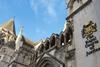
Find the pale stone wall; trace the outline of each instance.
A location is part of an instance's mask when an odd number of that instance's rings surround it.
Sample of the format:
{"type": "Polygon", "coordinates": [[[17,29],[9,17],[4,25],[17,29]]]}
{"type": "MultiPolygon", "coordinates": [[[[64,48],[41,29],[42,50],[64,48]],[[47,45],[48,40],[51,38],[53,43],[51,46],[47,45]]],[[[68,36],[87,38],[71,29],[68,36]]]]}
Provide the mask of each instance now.
{"type": "MultiPolygon", "coordinates": [[[[86,39],[82,38],[82,33],[81,32],[83,28],[83,25],[89,22],[90,20],[97,24],[97,32],[94,33],[94,37],[95,35],[96,37],[99,42],[98,44],[94,44],[96,48],[97,47],[100,47],[100,0],[92,0],[92,2],[82,10],[78,13],[76,15],[75,14],[73,18],[74,28],[74,35],[76,36],[74,36],[76,52],[75,51],[76,55],[76,67],[100,67],[100,51],[98,51],[89,55],[90,56],[86,56],[86,51],[88,51],[88,48],[85,48],[85,40],[86,39]]],[[[73,7],[76,8],[76,6],[73,7]]],[[[83,1],[85,0],[81,0],[83,1]]]]}
{"type": "Polygon", "coordinates": [[[2,48],[0,50],[0,67],[8,67],[8,65],[11,61],[13,53],[14,55],[14,50],[6,46],[2,46],[2,48]]]}

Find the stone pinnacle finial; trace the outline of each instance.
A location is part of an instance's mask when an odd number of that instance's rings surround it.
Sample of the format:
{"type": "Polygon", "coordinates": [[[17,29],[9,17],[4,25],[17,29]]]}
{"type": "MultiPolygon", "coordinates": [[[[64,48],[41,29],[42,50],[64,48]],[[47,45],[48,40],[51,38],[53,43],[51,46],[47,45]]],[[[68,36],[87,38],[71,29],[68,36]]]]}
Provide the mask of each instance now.
{"type": "Polygon", "coordinates": [[[7,30],[16,35],[15,29],[15,25],[14,20],[12,17],[11,19],[2,25],[0,27],[7,30]]]}

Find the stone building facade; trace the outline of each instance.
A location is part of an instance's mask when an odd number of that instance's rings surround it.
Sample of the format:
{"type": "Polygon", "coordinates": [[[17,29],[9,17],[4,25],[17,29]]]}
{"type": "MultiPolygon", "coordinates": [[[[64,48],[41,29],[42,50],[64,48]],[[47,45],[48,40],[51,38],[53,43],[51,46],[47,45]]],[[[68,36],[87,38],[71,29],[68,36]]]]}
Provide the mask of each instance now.
{"type": "Polygon", "coordinates": [[[0,67],[100,67],[100,56],[99,58],[100,52],[100,21],[99,23],[100,15],[99,8],[100,4],[100,0],[67,0],[67,3],[68,15],[65,21],[64,29],[58,34],[54,33],[49,37],[42,41],[38,44],[35,46],[33,46],[33,43],[22,35],[22,38],[23,44],[18,51],[15,51],[16,46],[15,48],[16,42],[15,44],[16,38],[19,36],[16,36],[14,26],[14,21],[12,20],[8,21],[8,24],[5,24],[0,27],[0,67]]]}
{"type": "Polygon", "coordinates": [[[9,21],[4,24],[0,26],[0,67],[31,67],[29,66],[33,64],[32,63],[34,60],[33,56],[34,57],[35,57],[34,54],[35,54],[34,51],[34,45],[33,47],[34,43],[33,42],[26,38],[22,35],[22,39],[23,43],[19,50],[16,51],[15,48],[16,50],[16,43],[15,43],[18,36],[16,36],[15,27],[14,21],[15,20],[11,19],[9,21]]]}
{"type": "Polygon", "coordinates": [[[38,43],[39,47],[36,50],[38,54],[37,55],[36,63],[35,67],[100,67],[100,56],[99,58],[100,52],[100,20],[99,22],[100,17],[100,13],[99,8],[100,4],[100,0],[67,0],[67,3],[68,15],[66,19],[66,22],[64,26],[64,30],[59,34],[56,34],[54,33],[48,38],[44,41],[42,41],[39,45],[38,43]]]}
{"type": "MultiPolygon", "coordinates": [[[[74,3],[72,4],[73,8],[71,10],[69,6],[69,8],[71,13],[70,12],[69,16],[65,19],[68,20],[71,18],[73,21],[74,28],[73,37],[75,47],[76,51],[75,49],[76,65],[74,66],[79,67],[100,67],[100,56],[99,58],[100,52],[100,19],[99,21],[100,17],[100,13],[99,9],[100,11],[99,7],[100,5],[100,0],[78,0],[78,2],[74,0],[74,3]]],[[[72,0],[70,0],[69,2],[70,4],[72,0]]]]}

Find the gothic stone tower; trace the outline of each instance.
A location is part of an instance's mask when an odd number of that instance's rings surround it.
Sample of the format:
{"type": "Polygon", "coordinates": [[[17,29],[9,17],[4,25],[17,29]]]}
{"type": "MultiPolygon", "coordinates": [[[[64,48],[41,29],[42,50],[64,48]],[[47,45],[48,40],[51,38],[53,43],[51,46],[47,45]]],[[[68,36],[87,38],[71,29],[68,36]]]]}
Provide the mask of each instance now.
{"type": "Polygon", "coordinates": [[[35,58],[34,53],[34,45],[33,47],[34,43],[33,42],[26,38],[24,38],[26,37],[22,35],[22,39],[23,43],[21,49],[20,47],[19,51],[16,52],[15,50],[16,46],[15,42],[17,37],[19,36],[16,36],[15,31],[15,26],[14,21],[15,20],[11,19],[4,24],[0,26],[0,67],[31,67],[32,64],[34,60],[33,57],[35,58]]]}
{"type": "Polygon", "coordinates": [[[100,67],[100,8],[99,10],[100,6],[100,0],[67,0],[69,14],[67,18],[65,19],[68,21],[70,21],[71,18],[72,21],[70,22],[72,22],[74,26],[72,27],[74,27],[73,38],[73,45],[75,45],[75,60],[76,62],[75,67],[100,67]]]}

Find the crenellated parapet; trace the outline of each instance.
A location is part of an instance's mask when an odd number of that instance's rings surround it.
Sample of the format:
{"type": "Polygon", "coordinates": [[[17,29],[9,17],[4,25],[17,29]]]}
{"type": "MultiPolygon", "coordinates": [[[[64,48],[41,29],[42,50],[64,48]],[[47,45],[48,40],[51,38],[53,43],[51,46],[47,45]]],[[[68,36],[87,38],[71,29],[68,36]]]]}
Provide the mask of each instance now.
{"type": "MultiPolygon", "coordinates": [[[[65,61],[70,59],[70,57],[75,57],[75,49],[73,46],[72,49],[69,49],[70,46],[72,46],[73,38],[73,30],[74,32],[73,26],[72,19],[71,19],[66,22],[68,23],[65,23],[64,28],[64,30],[59,33],[61,34],[57,34],[53,33],[48,39],[47,37],[44,41],[40,41],[42,42],[35,46],[38,46],[38,48],[36,47],[37,56],[36,65],[37,63],[36,67],[38,67],[38,63],[39,64],[41,65],[41,64],[44,59],[42,58],[49,57],[50,57],[54,59],[56,64],[56,62],[57,62],[63,66],[65,65],[65,61]]],[[[47,64],[51,64],[52,63],[48,63],[49,61],[48,59],[48,61],[46,64],[45,60],[43,65],[45,66],[47,64]]]]}

